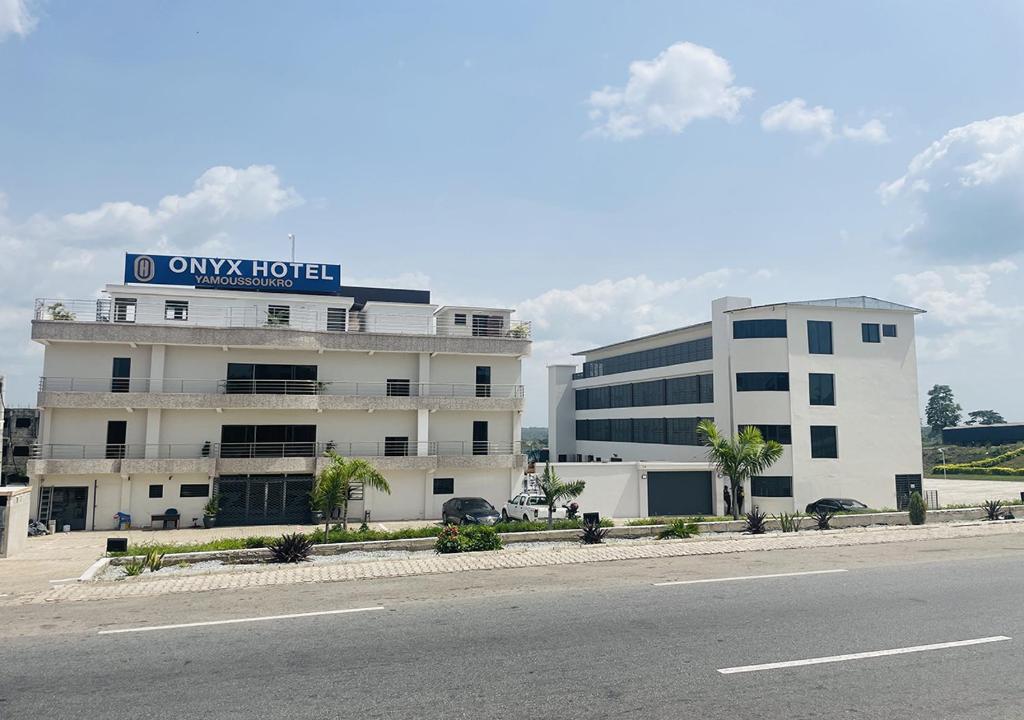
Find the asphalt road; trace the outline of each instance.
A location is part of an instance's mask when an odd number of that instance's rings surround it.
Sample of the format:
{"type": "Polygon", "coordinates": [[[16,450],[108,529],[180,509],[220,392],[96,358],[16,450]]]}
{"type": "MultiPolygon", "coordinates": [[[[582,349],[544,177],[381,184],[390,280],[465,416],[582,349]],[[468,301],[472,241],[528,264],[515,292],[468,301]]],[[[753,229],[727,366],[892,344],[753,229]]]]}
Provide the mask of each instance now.
{"type": "Polygon", "coordinates": [[[317,584],[142,599],[10,608],[0,621],[0,719],[199,717],[210,718],[500,718],[521,717],[870,718],[1024,718],[1023,538],[1007,536],[982,539],[612,563],[347,583],[317,584]],[[994,637],[1011,638],[982,644],[724,675],[722,669],[994,637]],[[381,607],[360,612],[108,634],[100,632],[331,610],[381,607]],[[846,572],[663,586],[654,583],[838,569],[846,572]]]}

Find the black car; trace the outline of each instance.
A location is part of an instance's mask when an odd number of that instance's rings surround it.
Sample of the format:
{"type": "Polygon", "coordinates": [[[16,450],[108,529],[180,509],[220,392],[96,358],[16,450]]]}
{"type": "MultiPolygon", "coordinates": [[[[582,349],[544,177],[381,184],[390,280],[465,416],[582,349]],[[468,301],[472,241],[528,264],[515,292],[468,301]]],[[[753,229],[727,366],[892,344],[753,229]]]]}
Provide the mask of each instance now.
{"type": "Polygon", "coordinates": [[[856,500],[847,498],[822,498],[806,506],[806,513],[811,514],[821,510],[832,512],[848,512],[868,509],[866,505],[856,500]]]}
{"type": "Polygon", "coordinates": [[[445,502],[442,507],[442,524],[470,524],[493,525],[500,520],[500,513],[485,499],[478,497],[456,497],[445,502]]]}

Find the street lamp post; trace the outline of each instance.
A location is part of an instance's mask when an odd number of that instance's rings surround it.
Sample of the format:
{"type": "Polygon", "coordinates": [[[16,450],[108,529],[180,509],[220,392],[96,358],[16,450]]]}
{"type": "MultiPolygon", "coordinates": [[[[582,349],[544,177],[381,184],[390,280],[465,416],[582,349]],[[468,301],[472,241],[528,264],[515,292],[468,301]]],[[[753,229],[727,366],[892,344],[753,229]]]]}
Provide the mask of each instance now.
{"type": "Polygon", "coordinates": [[[944,448],[941,447],[937,449],[942,458],[943,476],[944,482],[947,478],[946,473],[946,464],[944,452],[944,448]]]}

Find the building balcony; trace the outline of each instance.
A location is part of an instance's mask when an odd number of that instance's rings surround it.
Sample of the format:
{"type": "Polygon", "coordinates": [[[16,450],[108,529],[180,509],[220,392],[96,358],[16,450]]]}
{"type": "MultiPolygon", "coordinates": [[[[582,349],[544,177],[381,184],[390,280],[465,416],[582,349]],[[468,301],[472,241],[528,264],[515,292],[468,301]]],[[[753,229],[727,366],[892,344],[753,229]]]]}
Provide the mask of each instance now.
{"type": "Polygon", "coordinates": [[[329,308],[315,309],[261,304],[186,308],[183,312],[176,308],[169,309],[162,298],[155,302],[142,302],[126,298],[102,298],[87,300],[40,298],[35,301],[34,320],[73,323],[132,325],[153,325],[176,327],[235,329],[239,328],[348,334],[372,334],[459,337],[529,340],[531,336],[531,322],[514,320],[498,315],[452,315],[390,314],[352,311],[345,308],[329,308]]]}
{"type": "Polygon", "coordinates": [[[405,381],[369,382],[290,380],[170,379],[41,377],[39,385],[38,406],[44,407],[89,408],[238,409],[350,410],[521,410],[525,402],[523,385],[505,384],[477,384],[421,383],[405,381]]]}
{"type": "Polygon", "coordinates": [[[524,461],[519,442],[446,441],[393,441],[236,443],[136,444],[40,444],[32,446],[28,469],[30,475],[66,474],[203,473],[210,475],[275,473],[288,472],[314,474],[324,465],[326,453],[333,452],[346,457],[360,457],[368,459],[380,469],[432,469],[440,467],[518,467],[524,461]]]}

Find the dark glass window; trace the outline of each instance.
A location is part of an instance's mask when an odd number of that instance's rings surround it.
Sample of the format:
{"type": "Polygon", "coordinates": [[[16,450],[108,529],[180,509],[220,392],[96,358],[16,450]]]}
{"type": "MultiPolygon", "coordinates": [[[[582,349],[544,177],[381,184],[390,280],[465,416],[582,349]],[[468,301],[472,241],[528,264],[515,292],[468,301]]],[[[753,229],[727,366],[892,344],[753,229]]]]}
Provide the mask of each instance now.
{"type": "Polygon", "coordinates": [[[633,400],[632,385],[627,384],[610,386],[610,401],[609,406],[615,408],[629,407],[633,406],[633,400]]]}
{"type": "Polygon", "coordinates": [[[807,320],[808,344],[808,351],[812,354],[833,354],[832,322],[828,321],[821,321],[807,320]]]}
{"type": "Polygon", "coordinates": [[[837,428],[834,426],[810,426],[811,444],[811,458],[838,458],[837,445],[837,428]]]}
{"type": "Polygon", "coordinates": [[[665,420],[662,418],[633,418],[633,430],[634,442],[644,443],[665,444],[665,420]]]}
{"type": "Polygon", "coordinates": [[[589,400],[589,390],[585,389],[577,389],[575,392],[575,410],[585,410],[590,409],[589,400]]]}
{"type": "Polygon", "coordinates": [[[791,429],[791,425],[777,425],[757,424],[751,426],[757,428],[760,432],[763,440],[767,441],[771,440],[784,445],[788,445],[792,444],[791,429]]]}
{"type": "Polygon", "coordinates": [[[408,397],[411,393],[411,384],[409,379],[388,379],[386,382],[386,394],[389,396],[408,397]]]}
{"type": "Polygon", "coordinates": [[[665,380],[656,380],[654,381],[635,383],[633,385],[633,400],[635,406],[656,406],[665,404],[665,380]]]}
{"type": "Polygon", "coordinates": [[[32,419],[25,417],[20,417],[15,419],[15,428],[30,428],[32,425],[32,419]]]}
{"type": "Polygon", "coordinates": [[[450,494],[454,494],[454,478],[433,478],[433,494],[437,495],[450,494]]]}
{"type": "Polygon", "coordinates": [[[756,497],[792,497],[792,476],[753,476],[751,479],[751,494],[756,497]]]}
{"type": "Polygon", "coordinates": [[[587,378],[699,361],[712,359],[712,339],[708,337],[663,347],[640,351],[583,363],[583,376],[587,378]]]}
{"type": "Polygon", "coordinates": [[[405,456],[409,455],[409,440],[407,436],[387,436],[384,442],[384,456],[405,456]]]}
{"type": "Polygon", "coordinates": [[[267,312],[267,325],[284,326],[289,325],[290,319],[290,307],[286,305],[269,305],[267,312]]]}
{"type": "Polygon", "coordinates": [[[834,378],[834,374],[813,373],[809,373],[809,401],[811,405],[835,405],[834,378]]]}
{"type": "Polygon", "coordinates": [[[315,394],[317,389],[318,367],[305,365],[228,363],[225,393],[230,394],[315,394]]]}
{"type": "Polygon", "coordinates": [[[897,337],[897,326],[894,324],[882,324],[882,335],[885,337],[897,337]]]}
{"type": "Polygon", "coordinates": [[[699,376],[688,376],[690,377],[672,378],[665,381],[665,391],[666,393],[665,404],[671,405],[678,404],[692,404],[701,402],[700,391],[700,381],[699,376]]]}
{"type": "Polygon", "coordinates": [[[223,425],[221,431],[221,458],[290,457],[311,457],[315,455],[316,425],[223,425]]]}
{"type": "Polygon", "coordinates": [[[759,320],[739,320],[733,322],[733,339],[762,338],[783,338],[787,337],[786,319],[761,319],[759,320]]]}
{"type": "Polygon", "coordinates": [[[633,442],[632,423],[632,419],[611,419],[609,422],[610,441],[617,442],[633,442]]]}
{"type": "Polygon", "coordinates": [[[603,387],[596,387],[590,389],[589,403],[590,409],[604,409],[609,407],[610,401],[610,389],[607,385],[603,387]]]}
{"type": "Polygon", "coordinates": [[[210,490],[208,484],[182,484],[180,487],[180,497],[184,498],[197,497],[208,497],[210,490]]]}
{"type": "Polygon", "coordinates": [[[463,325],[463,326],[467,324],[467,315],[463,313],[455,313],[454,316],[454,325],[463,325]]]}
{"type": "Polygon", "coordinates": [[[880,331],[879,324],[875,323],[862,323],[862,341],[868,343],[880,343],[880,331]]]}
{"type": "Polygon", "coordinates": [[[30,446],[12,446],[12,456],[17,457],[30,457],[30,446]]]}
{"type": "Polygon", "coordinates": [[[111,392],[129,392],[130,388],[131,358],[114,357],[112,361],[112,369],[111,392]]]}
{"type": "Polygon", "coordinates": [[[491,397],[491,366],[477,366],[475,370],[475,379],[476,383],[475,392],[475,397],[491,397]]]}
{"type": "Polygon", "coordinates": [[[736,373],[736,386],[737,392],[760,391],[789,391],[789,378],[787,372],[751,372],[747,373],[736,373]]]}
{"type": "Polygon", "coordinates": [[[593,441],[610,441],[610,421],[607,419],[595,419],[590,421],[589,439],[593,441]]]}
{"type": "Polygon", "coordinates": [[[700,438],[698,437],[697,426],[701,419],[699,418],[668,418],[665,420],[666,428],[666,440],[667,444],[677,445],[696,446],[701,445],[700,438]]]}
{"type": "Polygon", "coordinates": [[[327,308],[327,320],[326,329],[330,332],[345,332],[347,328],[347,316],[345,308],[327,308]]]}
{"type": "Polygon", "coordinates": [[[699,376],[700,392],[700,403],[710,403],[714,402],[714,378],[712,374],[707,374],[699,376]]]}
{"type": "Polygon", "coordinates": [[[590,440],[589,431],[589,420],[576,420],[576,439],[578,440],[585,441],[590,440]]]}
{"type": "Polygon", "coordinates": [[[149,488],[149,498],[163,498],[163,484],[150,484],[148,490],[149,488]]]}

